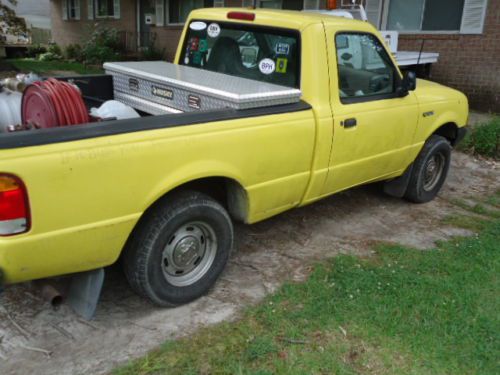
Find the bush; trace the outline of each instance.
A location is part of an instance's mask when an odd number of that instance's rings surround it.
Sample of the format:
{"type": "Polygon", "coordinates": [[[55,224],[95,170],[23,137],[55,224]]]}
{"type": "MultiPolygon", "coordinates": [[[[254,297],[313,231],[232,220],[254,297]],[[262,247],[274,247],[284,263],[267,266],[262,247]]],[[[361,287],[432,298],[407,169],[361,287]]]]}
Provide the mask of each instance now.
{"type": "Polygon", "coordinates": [[[117,30],[112,28],[100,27],[96,25],[90,36],[83,46],[82,51],[82,57],[85,63],[90,64],[101,64],[106,61],[115,61],[120,59],[122,52],[117,30]]]}
{"type": "Polygon", "coordinates": [[[42,54],[41,54],[38,56],[38,60],[43,62],[50,61],[57,61],[62,60],[62,56],[54,53],[52,52],[47,52],[42,54]]]}
{"type": "Polygon", "coordinates": [[[154,47],[153,45],[142,50],[141,55],[141,60],[147,61],[151,61],[162,60],[164,55],[164,50],[159,50],[154,47]]]}
{"type": "Polygon", "coordinates": [[[38,58],[38,56],[42,54],[47,52],[47,48],[39,44],[37,45],[33,45],[28,47],[27,52],[27,57],[34,58],[38,58]]]}
{"type": "Polygon", "coordinates": [[[56,44],[55,43],[50,45],[49,46],[47,52],[52,53],[54,55],[62,56],[62,51],[60,47],[56,44]]]}
{"type": "Polygon", "coordinates": [[[460,146],[462,150],[489,157],[492,157],[496,159],[500,159],[500,117],[495,117],[490,121],[473,127],[460,146]]]}
{"type": "Polygon", "coordinates": [[[82,47],[78,44],[71,44],[65,47],[65,57],[70,60],[82,61],[82,47]]]}
{"type": "Polygon", "coordinates": [[[165,52],[165,50],[160,50],[155,47],[157,35],[153,33],[149,42],[149,45],[143,49],[142,50],[140,55],[140,59],[146,61],[162,60],[164,56],[165,52]]]}

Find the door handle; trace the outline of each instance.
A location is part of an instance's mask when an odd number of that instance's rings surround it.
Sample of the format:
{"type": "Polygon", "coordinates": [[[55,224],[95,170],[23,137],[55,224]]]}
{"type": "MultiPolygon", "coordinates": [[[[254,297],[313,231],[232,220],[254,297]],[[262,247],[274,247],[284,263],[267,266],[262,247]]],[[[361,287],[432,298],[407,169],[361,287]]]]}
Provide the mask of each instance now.
{"type": "Polygon", "coordinates": [[[349,128],[357,126],[357,122],[356,118],[350,118],[343,121],[341,121],[341,126],[343,126],[345,128],[349,128]]]}

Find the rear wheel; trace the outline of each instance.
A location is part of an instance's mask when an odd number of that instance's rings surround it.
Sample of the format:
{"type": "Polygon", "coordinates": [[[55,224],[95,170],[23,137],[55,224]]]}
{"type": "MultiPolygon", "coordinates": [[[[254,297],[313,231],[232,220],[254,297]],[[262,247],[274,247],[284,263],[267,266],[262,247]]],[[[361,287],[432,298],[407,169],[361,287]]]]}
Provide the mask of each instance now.
{"type": "Polygon", "coordinates": [[[451,160],[451,145],[445,138],[437,135],[433,135],[428,139],[416,160],[413,167],[407,190],[405,194],[405,198],[416,203],[423,203],[431,201],[438,193],[446,180],[451,160]]]}
{"type": "Polygon", "coordinates": [[[132,235],[126,247],[124,255],[124,270],[130,284],[135,291],[160,306],[174,306],[189,302],[205,294],[215,282],[226,265],[233,243],[233,227],[229,216],[226,211],[218,202],[203,194],[195,192],[182,192],[159,202],[141,222],[132,235]]]}

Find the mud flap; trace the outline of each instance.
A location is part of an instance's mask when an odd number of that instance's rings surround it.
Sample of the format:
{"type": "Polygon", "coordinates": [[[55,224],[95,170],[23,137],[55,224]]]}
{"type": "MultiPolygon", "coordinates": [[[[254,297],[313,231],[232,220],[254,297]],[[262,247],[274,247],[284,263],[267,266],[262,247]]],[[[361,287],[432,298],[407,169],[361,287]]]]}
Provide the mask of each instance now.
{"type": "Polygon", "coordinates": [[[102,289],[104,281],[105,272],[103,268],[95,270],[81,273],[72,276],[71,282],[67,299],[67,301],[76,314],[87,320],[94,319],[95,313],[102,289]]]}
{"type": "Polygon", "coordinates": [[[389,181],[384,184],[384,192],[389,195],[394,197],[401,198],[405,195],[413,169],[413,162],[406,170],[403,175],[399,177],[389,181]]]}

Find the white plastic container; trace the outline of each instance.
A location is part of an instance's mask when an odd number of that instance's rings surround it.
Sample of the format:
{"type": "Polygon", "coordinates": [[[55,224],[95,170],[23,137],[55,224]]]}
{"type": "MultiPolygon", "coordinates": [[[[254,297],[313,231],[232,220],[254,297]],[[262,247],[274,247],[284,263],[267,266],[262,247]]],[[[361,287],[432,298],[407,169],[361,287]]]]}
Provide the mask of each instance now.
{"type": "Polygon", "coordinates": [[[22,95],[21,93],[8,90],[3,90],[5,91],[0,92],[0,133],[7,132],[8,125],[18,125],[22,123],[21,114],[21,109],[22,95]]]}

